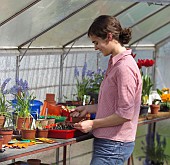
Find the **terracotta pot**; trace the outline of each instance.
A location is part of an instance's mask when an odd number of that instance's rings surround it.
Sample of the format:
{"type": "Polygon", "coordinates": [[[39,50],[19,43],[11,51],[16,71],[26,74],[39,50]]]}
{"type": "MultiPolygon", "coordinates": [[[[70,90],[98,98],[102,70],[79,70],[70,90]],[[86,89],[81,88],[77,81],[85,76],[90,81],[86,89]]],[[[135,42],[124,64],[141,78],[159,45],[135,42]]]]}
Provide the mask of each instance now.
{"type": "Polygon", "coordinates": [[[14,165],[23,165],[27,164],[23,161],[17,161],[17,163],[16,161],[14,165]]]}
{"type": "Polygon", "coordinates": [[[37,130],[26,130],[28,129],[24,130],[25,129],[21,130],[21,133],[22,139],[35,139],[36,131],[37,130]]]}
{"type": "Polygon", "coordinates": [[[3,136],[0,136],[0,150],[2,150],[2,145],[4,140],[3,136]]]}
{"type": "Polygon", "coordinates": [[[5,121],[5,116],[1,115],[0,116],[0,128],[3,128],[5,121]]]}
{"type": "Polygon", "coordinates": [[[48,136],[48,129],[40,130],[42,129],[37,129],[36,132],[36,137],[39,138],[44,137],[42,138],[47,138],[48,136]]]}
{"type": "Polygon", "coordinates": [[[25,129],[29,129],[32,123],[32,118],[29,118],[19,117],[17,118],[16,119],[16,129],[19,130],[25,129]]]}
{"type": "Polygon", "coordinates": [[[156,105],[152,104],[151,106],[150,104],[151,114],[158,114],[158,113],[160,109],[160,105],[156,105]]]}
{"type": "Polygon", "coordinates": [[[3,144],[8,144],[8,143],[12,138],[13,130],[0,130],[0,135],[2,135],[4,139],[3,142],[3,144]]]}
{"type": "Polygon", "coordinates": [[[47,119],[48,121],[48,125],[55,124],[55,119],[51,118],[52,119],[47,119]]]}
{"type": "Polygon", "coordinates": [[[62,110],[62,105],[57,105],[47,104],[48,112],[47,114],[50,115],[61,116],[62,110]]]}
{"type": "Polygon", "coordinates": [[[49,104],[56,106],[56,101],[51,101],[43,100],[45,101],[49,104]]]}
{"type": "Polygon", "coordinates": [[[44,128],[48,125],[48,119],[38,119],[40,120],[36,120],[36,127],[39,128],[37,127],[44,128]]]}
{"type": "Polygon", "coordinates": [[[46,95],[46,99],[47,103],[49,101],[55,101],[55,94],[53,94],[47,93],[46,95]]]}
{"type": "Polygon", "coordinates": [[[41,164],[41,160],[39,159],[28,159],[27,161],[28,165],[40,165],[41,164]]]}

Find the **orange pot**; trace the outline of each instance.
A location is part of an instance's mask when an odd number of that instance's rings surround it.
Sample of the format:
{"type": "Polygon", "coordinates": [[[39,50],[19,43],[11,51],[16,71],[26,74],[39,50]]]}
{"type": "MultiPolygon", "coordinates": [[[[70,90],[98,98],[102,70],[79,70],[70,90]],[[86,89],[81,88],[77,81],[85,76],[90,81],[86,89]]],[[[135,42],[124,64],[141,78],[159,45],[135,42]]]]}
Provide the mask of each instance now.
{"type": "Polygon", "coordinates": [[[48,121],[48,125],[55,124],[55,119],[53,118],[49,119],[47,119],[48,121]]]}
{"type": "Polygon", "coordinates": [[[47,138],[48,136],[48,129],[44,129],[44,130],[37,129],[36,133],[36,137],[39,138],[47,138]]]}
{"type": "Polygon", "coordinates": [[[0,115],[0,128],[3,128],[5,121],[5,116],[0,115]]]}
{"type": "Polygon", "coordinates": [[[36,131],[37,130],[23,130],[25,129],[21,130],[21,134],[23,139],[35,139],[36,131]]]}
{"type": "Polygon", "coordinates": [[[19,117],[15,120],[18,120],[16,122],[17,130],[28,129],[29,129],[32,123],[32,118],[29,118],[19,117]]]}
{"type": "Polygon", "coordinates": [[[13,130],[0,130],[0,135],[2,135],[4,139],[3,142],[3,144],[8,144],[8,143],[12,138],[13,130]]]}
{"type": "Polygon", "coordinates": [[[55,94],[47,93],[46,95],[46,99],[47,103],[49,101],[55,101],[55,94]]]}
{"type": "Polygon", "coordinates": [[[151,106],[150,104],[151,114],[158,114],[158,113],[160,109],[160,105],[156,105],[152,104],[151,106]]]}
{"type": "Polygon", "coordinates": [[[61,116],[62,110],[62,105],[55,105],[49,104],[47,105],[48,111],[48,115],[50,115],[61,116]]]}
{"type": "Polygon", "coordinates": [[[27,162],[29,165],[40,165],[41,164],[41,160],[39,159],[28,159],[27,162]]]}
{"type": "Polygon", "coordinates": [[[43,127],[41,128],[45,128],[48,124],[49,125],[48,121],[49,123],[48,119],[38,119],[40,120],[36,120],[36,125],[38,129],[38,126],[43,127]]]}

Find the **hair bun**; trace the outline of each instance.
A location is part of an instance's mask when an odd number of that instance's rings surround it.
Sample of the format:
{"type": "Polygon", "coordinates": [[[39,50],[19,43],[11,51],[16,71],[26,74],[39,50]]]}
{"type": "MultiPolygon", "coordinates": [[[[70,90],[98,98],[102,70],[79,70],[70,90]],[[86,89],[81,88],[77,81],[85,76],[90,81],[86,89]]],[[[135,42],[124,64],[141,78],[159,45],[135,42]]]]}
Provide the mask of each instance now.
{"type": "Polygon", "coordinates": [[[128,44],[132,37],[131,36],[132,31],[131,30],[130,28],[126,28],[122,29],[122,30],[119,35],[119,38],[120,42],[124,44],[128,44]]]}

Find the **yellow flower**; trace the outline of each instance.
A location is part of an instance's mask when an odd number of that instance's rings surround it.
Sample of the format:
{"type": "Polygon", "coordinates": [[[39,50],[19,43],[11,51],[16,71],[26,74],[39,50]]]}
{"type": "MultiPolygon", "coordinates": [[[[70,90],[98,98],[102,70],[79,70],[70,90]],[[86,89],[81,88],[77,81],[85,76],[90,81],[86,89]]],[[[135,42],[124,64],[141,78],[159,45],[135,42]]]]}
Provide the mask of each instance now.
{"type": "Polygon", "coordinates": [[[168,90],[169,92],[169,88],[162,88],[162,91],[167,91],[168,90]]]}
{"type": "Polygon", "coordinates": [[[162,94],[161,97],[162,101],[165,102],[170,102],[170,94],[162,94]]]}

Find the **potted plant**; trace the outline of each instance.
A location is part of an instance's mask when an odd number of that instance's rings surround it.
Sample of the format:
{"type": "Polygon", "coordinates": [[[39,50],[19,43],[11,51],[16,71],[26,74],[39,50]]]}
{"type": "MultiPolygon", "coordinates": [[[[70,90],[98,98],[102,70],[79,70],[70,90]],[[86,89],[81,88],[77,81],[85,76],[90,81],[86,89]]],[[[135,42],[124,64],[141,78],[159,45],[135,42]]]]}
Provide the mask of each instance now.
{"type": "Polygon", "coordinates": [[[91,102],[93,99],[94,103],[98,103],[98,97],[100,86],[104,78],[105,72],[107,71],[99,69],[96,71],[96,72],[88,70],[89,80],[89,84],[87,88],[87,92],[91,97],[91,102]]]}
{"type": "Polygon", "coordinates": [[[151,114],[158,114],[158,113],[160,109],[160,104],[161,100],[157,99],[154,99],[152,102],[151,106],[150,104],[151,114]]]}
{"type": "Polygon", "coordinates": [[[16,123],[17,130],[25,129],[29,129],[32,121],[30,110],[30,102],[34,100],[37,97],[33,96],[33,93],[30,94],[29,90],[28,83],[26,80],[24,81],[21,79],[16,81],[16,85],[10,88],[9,94],[10,93],[14,96],[14,100],[10,101],[10,103],[15,110],[16,121],[15,125],[16,123]]]}
{"type": "Polygon", "coordinates": [[[48,137],[48,125],[50,125],[48,122],[48,120],[44,120],[47,121],[44,125],[42,121],[43,120],[37,120],[36,123],[36,137],[39,138],[43,137],[46,138],[48,137]]]}
{"type": "Polygon", "coordinates": [[[81,74],[80,78],[79,75],[79,71],[77,67],[75,67],[74,74],[75,77],[77,82],[76,84],[77,92],[77,98],[82,102],[83,102],[85,98],[84,95],[88,95],[92,96],[91,99],[91,100],[95,98],[96,104],[98,99],[98,94],[100,86],[101,83],[104,77],[105,71],[106,70],[102,71],[101,69],[96,70],[98,71],[96,72],[89,70],[87,70],[87,64],[85,61],[81,74]]]}
{"type": "Polygon", "coordinates": [[[6,89],[5,91],[5,88],[7,84],[10,80],[10,78],[7,79],[2,83],[0,91],[0,127],[1,129],[4,125],[7,118],[7,120],[11,117],[11,113],[9,112],[9,108],[10,106],[8,102],[7,103],[6,94],[8,93],[6,89]]]}
{"type": "Polygon", "coordinates": [[[82,104],[84,96],[85,94],[86,96],[87,92],[86,90],[89,83],[89,79],[86,75],[87,65],[86,61],[83,67],[82,72],[81,78],[80,76],[79,78],[79,71],[77,67],[75,67],[74,74],[75,77],[77,82],[76,84],[77,92],[77,100],[81,102],[81,104],[82,104]]]}
{"type": "Polygon", "coordinates": [[[169,89],[168,88],[164,88],[161,90],[157,89],[157,91],[161,98],[160,107],[160,111],[164,112],[168,112],[170,109],[170,96],[169,89]]]}
{"type": "Polygon", "coordinates": [[[6,89],[5,91],[5,88],[7,84],[10,80],[10,78],[7,79],[2,83],[0,91],[0,135],[3,136],[3,144],[6,144],[12,139],[13,129],[11,128],[10,127],[11,114],[9,110],[10,110],[10,105],[9,105],[7,100],[6,98],[6,94],[8,93],[6,89]]]}
{"type": "Polygon", "coordinates": [[[161,135],[157,133],[156,134],[156,138],[153,133],[151,136],[155,138],[154,139],[151,139],[150,136],[147,136],[146,137],[146,142],[143,141],[141,142],[142,144],[141,150],[143,151],[144,155],[138,157],[140,161],[141,160],[144,159],[144,164],[151,165],[162,165],[166,162],[168,165],[168,160],[170,159],[170,155],[169,157],[165,152],[166,146],[166,139],[165,137],[161,137],[161,135]]]}
{"type": "Polygon", "coordinates": [[[153,84],[151,78],[148,73],[148,68],[152,66],[155,62],[154,60],[150,59],[138,59],[138,60],[137,64],[141,72],[142,80],[142,89],[141,104],[140,115],[145,116],[149,113],[148,112],[149,104],[148,106],[149,97],[153,84]],[[145,75],[142,69],[142,67],[145,67],[146,71],[145,69],[145,75]]]}

